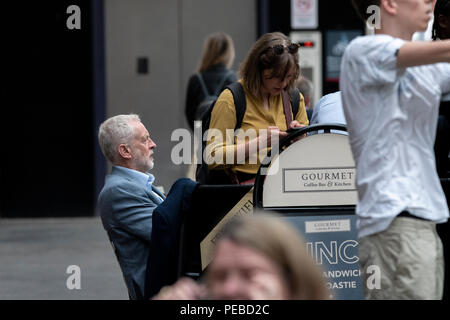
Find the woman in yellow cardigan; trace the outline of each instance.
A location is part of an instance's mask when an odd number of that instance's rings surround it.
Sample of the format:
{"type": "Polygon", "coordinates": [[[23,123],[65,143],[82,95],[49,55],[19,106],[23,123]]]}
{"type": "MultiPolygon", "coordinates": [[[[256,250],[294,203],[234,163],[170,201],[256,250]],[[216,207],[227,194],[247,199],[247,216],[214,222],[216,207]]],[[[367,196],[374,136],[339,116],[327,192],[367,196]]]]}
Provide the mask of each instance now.
{"type": "Polygon", "coordinates": [[[281,139],[287,135],[286,130],[291,128],[306,126],[308,123],[303,96],[300,94],[298,113],[290,117],[291,121],[288,128],[283,106],[282,91],[291,92],[300,73],[298,49],[300,45],[292,43],[284,34],[276,32],[263,35],[253,46],[239,71],[241,79],[239,81],[243,86],[246,98],[246,110],[241,127],[241,134],[235,134],[234,129],[236,125],[236,112],[232,92],[227,89],[221,93],[212,111],[205,156],[210,170],[224,170],[230,178],[230,183],[252,182],[265,155],[267,150],[271,146],[273,137],[281,139]]]}

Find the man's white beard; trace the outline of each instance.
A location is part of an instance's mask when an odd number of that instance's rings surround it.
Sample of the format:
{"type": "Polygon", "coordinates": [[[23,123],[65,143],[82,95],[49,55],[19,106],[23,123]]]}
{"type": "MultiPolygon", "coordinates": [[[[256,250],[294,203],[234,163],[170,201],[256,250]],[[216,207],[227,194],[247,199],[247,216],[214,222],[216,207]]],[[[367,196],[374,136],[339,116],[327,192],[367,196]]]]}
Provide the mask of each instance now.
{"type": "Polygon", "coordinates": [[[146,171],[149,171],[153,169],[154,165],[154,161],[150,161],[150,165],[148,170],[146,171]]]}

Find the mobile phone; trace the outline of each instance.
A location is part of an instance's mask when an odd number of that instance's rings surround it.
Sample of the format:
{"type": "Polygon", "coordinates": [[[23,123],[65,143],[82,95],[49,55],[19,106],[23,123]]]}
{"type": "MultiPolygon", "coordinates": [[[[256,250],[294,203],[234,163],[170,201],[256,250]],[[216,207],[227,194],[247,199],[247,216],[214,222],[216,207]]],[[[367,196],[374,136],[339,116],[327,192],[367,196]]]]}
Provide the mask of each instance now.
{"type": "Polygon", "coordinates": [[[295,128],[291,128],[287,130],[286,129],[286,133],[290,134],[297,131],[298,130],[303,128],[297,127],[295,128]]]}

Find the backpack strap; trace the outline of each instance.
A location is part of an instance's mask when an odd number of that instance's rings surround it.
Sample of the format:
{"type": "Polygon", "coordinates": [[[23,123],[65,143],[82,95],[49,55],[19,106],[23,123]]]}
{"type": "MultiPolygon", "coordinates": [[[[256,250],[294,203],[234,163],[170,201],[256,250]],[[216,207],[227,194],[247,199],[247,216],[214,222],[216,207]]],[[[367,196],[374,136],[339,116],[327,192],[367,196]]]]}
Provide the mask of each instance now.
{"type": "Polygon", "coordinates": [[[199,81],[202,88],[203,94],[204,92],[205,97],[210,96],[209,92],[207,88],[203,78],[201,74],[202,73],[197,73],[196,75],[199,81]]]}
{"type": "Polygon", "coordinates": [[[292,109],[290,103],[290,99],[288,98],[288,94],[287,92],[283,90],[282,93],[283,110],[284,112],[286,123],[286,128],[289,129],[289,127],[293,119],[293,117],[291,113],[292,109]]]}
{"type": "MultiPolygon", "coordinates": [[[[234,100],[236,111],[236,125],[235,130],[240,129],[245,114],[246,108],[246,99],[244,89],[240,82],[235,82],[225,87],[232,92],[234,100]]],[[[288,124],[287,129],[292,120],[291,112],[290,114],[291,109],[294,119],[298,112],[300,100],[300,91],[296,88],[290,92],[289,97],[286,91],[283,91],[283,101],[285,112],[285,116],[288,124]],[[289,101],[291,105],[285,104],[284,101],[288,102],[289,101]]]]}
{"type": "Polygon", "coordinates": [[[222,90],[222,88],[227,79],[231,73],[231,70],[227,70],[223,76],[219,84],[214,93],[215,96],[219,96],[222,90]]]}
{"type": "Polygon", "coordinates": [[[227,86],[227,90],[228,89],[232,92],[234,100],[234,103],[236,111],[236,125],[235,130],[239,129],[241,127],[243,119],[245,114],[246,108],[246,99],[244,89],[240,82],[235,82],[227,86]]]}
{"type": "Polygon", "coordinates": [[[300,93],[298,89],[299,88],[294,88],[290,93],[290,100],[292,108],[293,118],[295,119],[299,109],[300,99],[300,93]]]}

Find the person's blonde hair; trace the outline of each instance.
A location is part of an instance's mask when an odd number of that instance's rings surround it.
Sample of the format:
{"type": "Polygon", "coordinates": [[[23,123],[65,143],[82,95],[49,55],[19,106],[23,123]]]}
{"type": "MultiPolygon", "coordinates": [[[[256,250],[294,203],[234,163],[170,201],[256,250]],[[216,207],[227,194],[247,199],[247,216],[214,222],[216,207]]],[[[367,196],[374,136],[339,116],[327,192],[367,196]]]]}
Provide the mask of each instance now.
{"type": "Polygon", "coordinates": [[[286,283],[289,287],[290,299],[295,300],[322,300],[329,299],[330,293],[326,286],[325,280],[323,276],[322,270],[307,253],[306,244],[299,232],[292,226],[281,218],[271,214],[255,212],[253,216],[247,216],[240,218],[235,218],[222,229],[219,240],[226,239],[243,246],[253,249],[262,254],[278,265],[282,273],[285,277],[286,283]]]}
{"type": "Polygon", "coordinates": [[[209,68],[215,65],[220,64],[224,64],[228,68],[230,68],[234,62],[235,54],[234,44],[232,38],[227,34],[223,32],[220,32],[209,35],[204,42],[203,52],[202,57],[198,71],[203,72],[209,68]]]}
{"type": "Polygon", "coordinates": [[[288,37],[279,32],[274,32],[272,33],[268,33],[259,38],[255,44],[254,44],[246,58],[240,67],[239,73],[244,85],[249,92],[256,97],[260,97],[262,84],[262,75],[264,70],[272,70],[272,77],[280,78],[284,79],[292,67],[294,68],[294,74],[291,81],[288,83],[287,90],[289,91],[293,89],[295,85],[295,80],[300,76],[299,53],[293,54],[286,52],[280,55],[275,54],[269,49],[274,46],[279,45],[288,46],[292,43],[288,37]]]}

